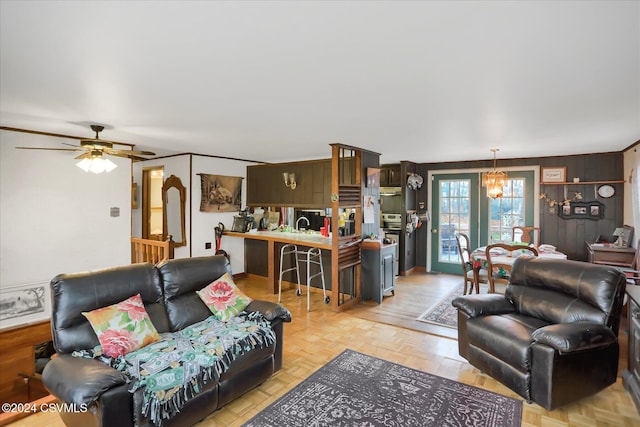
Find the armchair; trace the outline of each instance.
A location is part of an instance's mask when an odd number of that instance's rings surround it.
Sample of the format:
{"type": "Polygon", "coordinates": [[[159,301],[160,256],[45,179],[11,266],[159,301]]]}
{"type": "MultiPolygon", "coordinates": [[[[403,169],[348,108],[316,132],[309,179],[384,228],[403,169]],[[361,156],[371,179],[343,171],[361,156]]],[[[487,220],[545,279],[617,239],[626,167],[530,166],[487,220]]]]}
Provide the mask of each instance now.
{"type": "Polygon", "coordinates": [[[520,258],[515,261],[504,295],[496,294],[469,295],[456,297],[451,304],[458,309],[458,332],[459,354],[474,366],[510,388],[529,402],[534,401],[548,411],[596,393],[616,381],[619,355],[618,332],[626,282],[624,274],[617,269],[575,261],[537,258],[520,258]]]}

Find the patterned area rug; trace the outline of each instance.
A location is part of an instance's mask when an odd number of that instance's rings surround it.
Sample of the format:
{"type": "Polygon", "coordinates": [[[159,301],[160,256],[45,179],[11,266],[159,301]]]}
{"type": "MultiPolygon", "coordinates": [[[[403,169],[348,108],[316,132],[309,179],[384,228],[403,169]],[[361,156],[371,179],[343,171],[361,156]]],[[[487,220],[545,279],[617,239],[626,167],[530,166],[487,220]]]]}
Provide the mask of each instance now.
{"type": "Polygon", "coordinates": [[[246,427],[323,426],[421,426],[511,427],[521,425],[522,401],[514,399],[353,351],[346,350],[246,423],[246,427]]]}
{"type": "MultiPolygon", "coordinates": [[[[452,291],[442,300],[427,310],[418,317],[417,320],[422,322],[440,325],[455,329],[457,329],[457,309],[450,304],[454,298],[463,294],[464,287],[461,283],[458,287],[452,289],[452,291]]],[[[488,284],[484,284],[480,283],[480,293],[483,294],[488,292],[488,284]]]]}

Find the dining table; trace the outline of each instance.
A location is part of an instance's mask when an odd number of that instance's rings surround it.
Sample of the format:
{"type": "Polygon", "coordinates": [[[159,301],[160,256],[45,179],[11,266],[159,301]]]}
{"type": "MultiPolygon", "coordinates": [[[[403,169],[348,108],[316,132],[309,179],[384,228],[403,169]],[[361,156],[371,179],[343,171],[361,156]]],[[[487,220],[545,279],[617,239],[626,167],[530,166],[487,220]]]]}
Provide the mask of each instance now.
{"type": "MultiPolygon", "coordinates": [[[[486,246],[481,246],[471,252],[471,261],[473,272],[475,289],[478,290],[480,280],[479,275],[481,268],[488,268],[488,262],[486,258],[486,246]]],[[[494,255],[492,254],[492,263],[499,264],[513,265],[516,259],[521,256],[530,256],[531,252],[524,254],[519,251],[501,251],[504,253],[498,252],[494,255]]],[[[552,250],[541,250],[539,246],[537,249],[539,258],[559,259],[567,259],[567,255],[554,249],[552,250]]],[[[496,267],[494,272],[502,276],[508,276],[507,272],[500,267],[496,267]]]]}

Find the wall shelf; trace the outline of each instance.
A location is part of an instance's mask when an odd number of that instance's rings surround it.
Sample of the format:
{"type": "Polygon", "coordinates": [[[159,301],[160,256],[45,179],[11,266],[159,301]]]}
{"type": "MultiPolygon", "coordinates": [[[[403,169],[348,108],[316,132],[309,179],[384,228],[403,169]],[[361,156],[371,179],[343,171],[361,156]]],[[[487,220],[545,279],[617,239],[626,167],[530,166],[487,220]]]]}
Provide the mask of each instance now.
{"type": "Polygon", "coordinates": [[[609,184],[619,184],[627,182],[624,180],[612,180],[610,181],[591,181],[569,182],[542,182],[541,185],[578,185],[609,184]]]}

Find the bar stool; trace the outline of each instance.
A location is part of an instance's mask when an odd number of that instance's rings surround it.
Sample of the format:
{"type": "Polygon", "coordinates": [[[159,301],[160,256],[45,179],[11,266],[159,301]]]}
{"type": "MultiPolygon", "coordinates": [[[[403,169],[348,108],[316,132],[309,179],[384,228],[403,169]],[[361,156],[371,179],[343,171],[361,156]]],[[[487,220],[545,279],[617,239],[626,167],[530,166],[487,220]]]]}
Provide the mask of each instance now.
{"type": "Polygon", "coordinates": [[[280,259],[279,287],[278,298],[278,302],[281,302],[282,281],[283,275],[290,271],[296,271],[297,286],[296,293],[297,297],[301,295],[301,288],[299,268],[299,261],[306,262],[307,280],[307,311],[310,311],[310,292],[311,282],[315,277],[320,277],[322,286],[324,301],[326,305],[330,302],[330,298],[326,292],[321,250],[318,248],[311,248],[306,251],[302,251],[298,250],[297,246],[293,244],[287,244],[282,246],[281,250],[280,259]],[[294,261],[291,267],[287,268],[283,268],[285,256],[294,254],[294,261]],[[312,273],[312,267],[318,270],[316,273],[312,273]]]}

